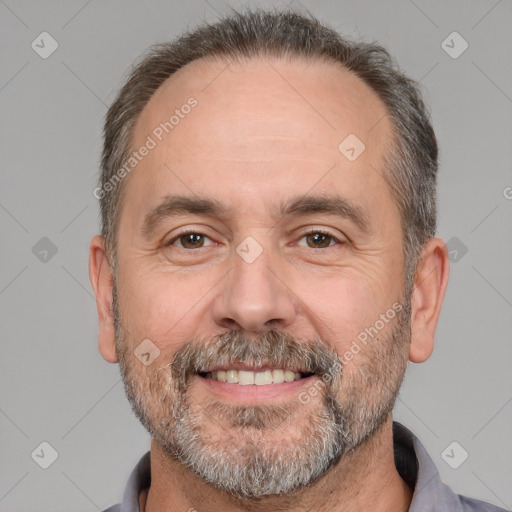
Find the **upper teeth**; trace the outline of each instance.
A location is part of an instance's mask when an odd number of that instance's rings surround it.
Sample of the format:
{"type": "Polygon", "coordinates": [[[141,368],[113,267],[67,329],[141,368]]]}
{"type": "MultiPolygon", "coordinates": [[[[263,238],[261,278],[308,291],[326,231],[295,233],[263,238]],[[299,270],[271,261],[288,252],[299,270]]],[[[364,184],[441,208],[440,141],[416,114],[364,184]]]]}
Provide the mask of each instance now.
{"type": "Polygon", "coordinates": [[[229,369],[231,370],[221,370],[210,372],[206,374],[207,378],[210,378],[224,382],[233,383],[237,383],[243,385],[266,385],[274,383],[292,382],[301,378],[301,373],[280,369],[268,370],[257,372],[229,369]]]}

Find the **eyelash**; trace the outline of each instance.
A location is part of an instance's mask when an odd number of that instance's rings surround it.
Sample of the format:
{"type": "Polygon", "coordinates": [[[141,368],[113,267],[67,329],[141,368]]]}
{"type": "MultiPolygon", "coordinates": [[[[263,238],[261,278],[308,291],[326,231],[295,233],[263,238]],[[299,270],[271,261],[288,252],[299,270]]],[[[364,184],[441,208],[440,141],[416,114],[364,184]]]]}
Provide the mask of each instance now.
{"type": "MultiPolygon", "coordinates": [[[[189,229],[191,230],[186,230],[178,234],[168,242],[163,245],[166,247],[172,246],[176,241],[185,236],[193,234],[203,236],[207,238],[211,238],[206,235],[196,230],[189,229]]],[[[335,243],[342,244],[343,242],[333,235],[333,234],[326,230],[320,229],[313,229],[302,234],[300,240],[305,237],[309,235],[315,234],[319,234],[327,236],[331,238],[335,243]]],[[[197,249],[181,248],[180,249],[191,251],[203,248],[204,247],[198,247],[197,249]]],[[[324,248],[310,248],[313,249],[327,249],[333,247],[335,247],[330,245],[324,248]]]]}

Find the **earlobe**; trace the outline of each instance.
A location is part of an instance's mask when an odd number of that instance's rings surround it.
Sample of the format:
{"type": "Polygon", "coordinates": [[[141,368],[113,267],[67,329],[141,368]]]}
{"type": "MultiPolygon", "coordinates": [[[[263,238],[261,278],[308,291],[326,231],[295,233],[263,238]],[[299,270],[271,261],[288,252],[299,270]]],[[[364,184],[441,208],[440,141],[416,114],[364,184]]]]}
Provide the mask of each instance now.
{"type": "Polygon", "coordinates": [[[112,275],[105,250],[103,237],[98,235],[91,240],[89,256],[89,276],[95,295],[98,315],[99,329],[98,345],[101,355],[107,362],[114,363],[118,362],[115,347],[115,335],[112,302],[112,286],[113,284],[112,275]]]}
{"type": "Polygon", "coordinates": [[[433,238],[426,244],[418,263],[415,278],[415,283],[411,299],[412,312],[411,317],[412,336],[409,357],[410,361],[417,363],[423,362],[429,358],[433,350],[435,333],[448,281],[449,271],[449,260],[445,242],[438,238],[433,238]]]}

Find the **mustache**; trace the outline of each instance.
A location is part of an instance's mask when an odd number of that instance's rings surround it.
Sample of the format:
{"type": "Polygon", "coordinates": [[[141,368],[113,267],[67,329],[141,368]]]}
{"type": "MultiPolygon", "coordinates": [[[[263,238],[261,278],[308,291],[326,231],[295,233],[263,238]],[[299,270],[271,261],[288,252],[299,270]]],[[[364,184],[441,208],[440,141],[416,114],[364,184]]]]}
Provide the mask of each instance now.
{"type": "Polygon", "coordinates": [[[253,338],[249,338],[240,331],[232,330],[206,340],[194,339],[177,350],[170,365],[171,374],[175,383],[183,390],[186,386],[187,379],[193,374],[202,373],[217,365],[226,365],[245,364],[256,367],[295,368],[304,373],[313,373],[321,376],[329,374],[332,379],[341,378],[342,364],[336,351],[320,338],[316,337],[307,341],[300,341],[287,333],[275,330],[271,330],[253,338]]]}

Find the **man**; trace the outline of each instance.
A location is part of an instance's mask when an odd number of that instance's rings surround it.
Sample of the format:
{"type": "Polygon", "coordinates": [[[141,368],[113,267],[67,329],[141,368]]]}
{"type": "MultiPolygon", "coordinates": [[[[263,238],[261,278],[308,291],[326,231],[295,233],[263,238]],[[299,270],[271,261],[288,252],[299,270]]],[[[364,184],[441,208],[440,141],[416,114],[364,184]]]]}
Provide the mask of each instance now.
{"type": "Polygon", "coordinates": [[[119,362],[127,395],[135,413],[152,436],[151,451],[144,455],[130,477],[122,503],[107,510],[127,512],[275,510],[314,511],[491,511],[499,508],[457,495],[441,483],[431,459],[414,435],[392,419],[392,410],[408,361],[422,362],[429,358],[448,278],[448,260],[444,242],[435,237],[437,142],[417,86],[397,70],[387,52],[377,45],[348,42],[313,19],[291,12],[252,11],[200,27],[172,43],[156,46],[135,68],[107,114],[100,186],[94,192],[101,202],[103,233],[91,240],[90,277],[96,296],[100,323],[99,350],[108,363],[119,362]]]}

